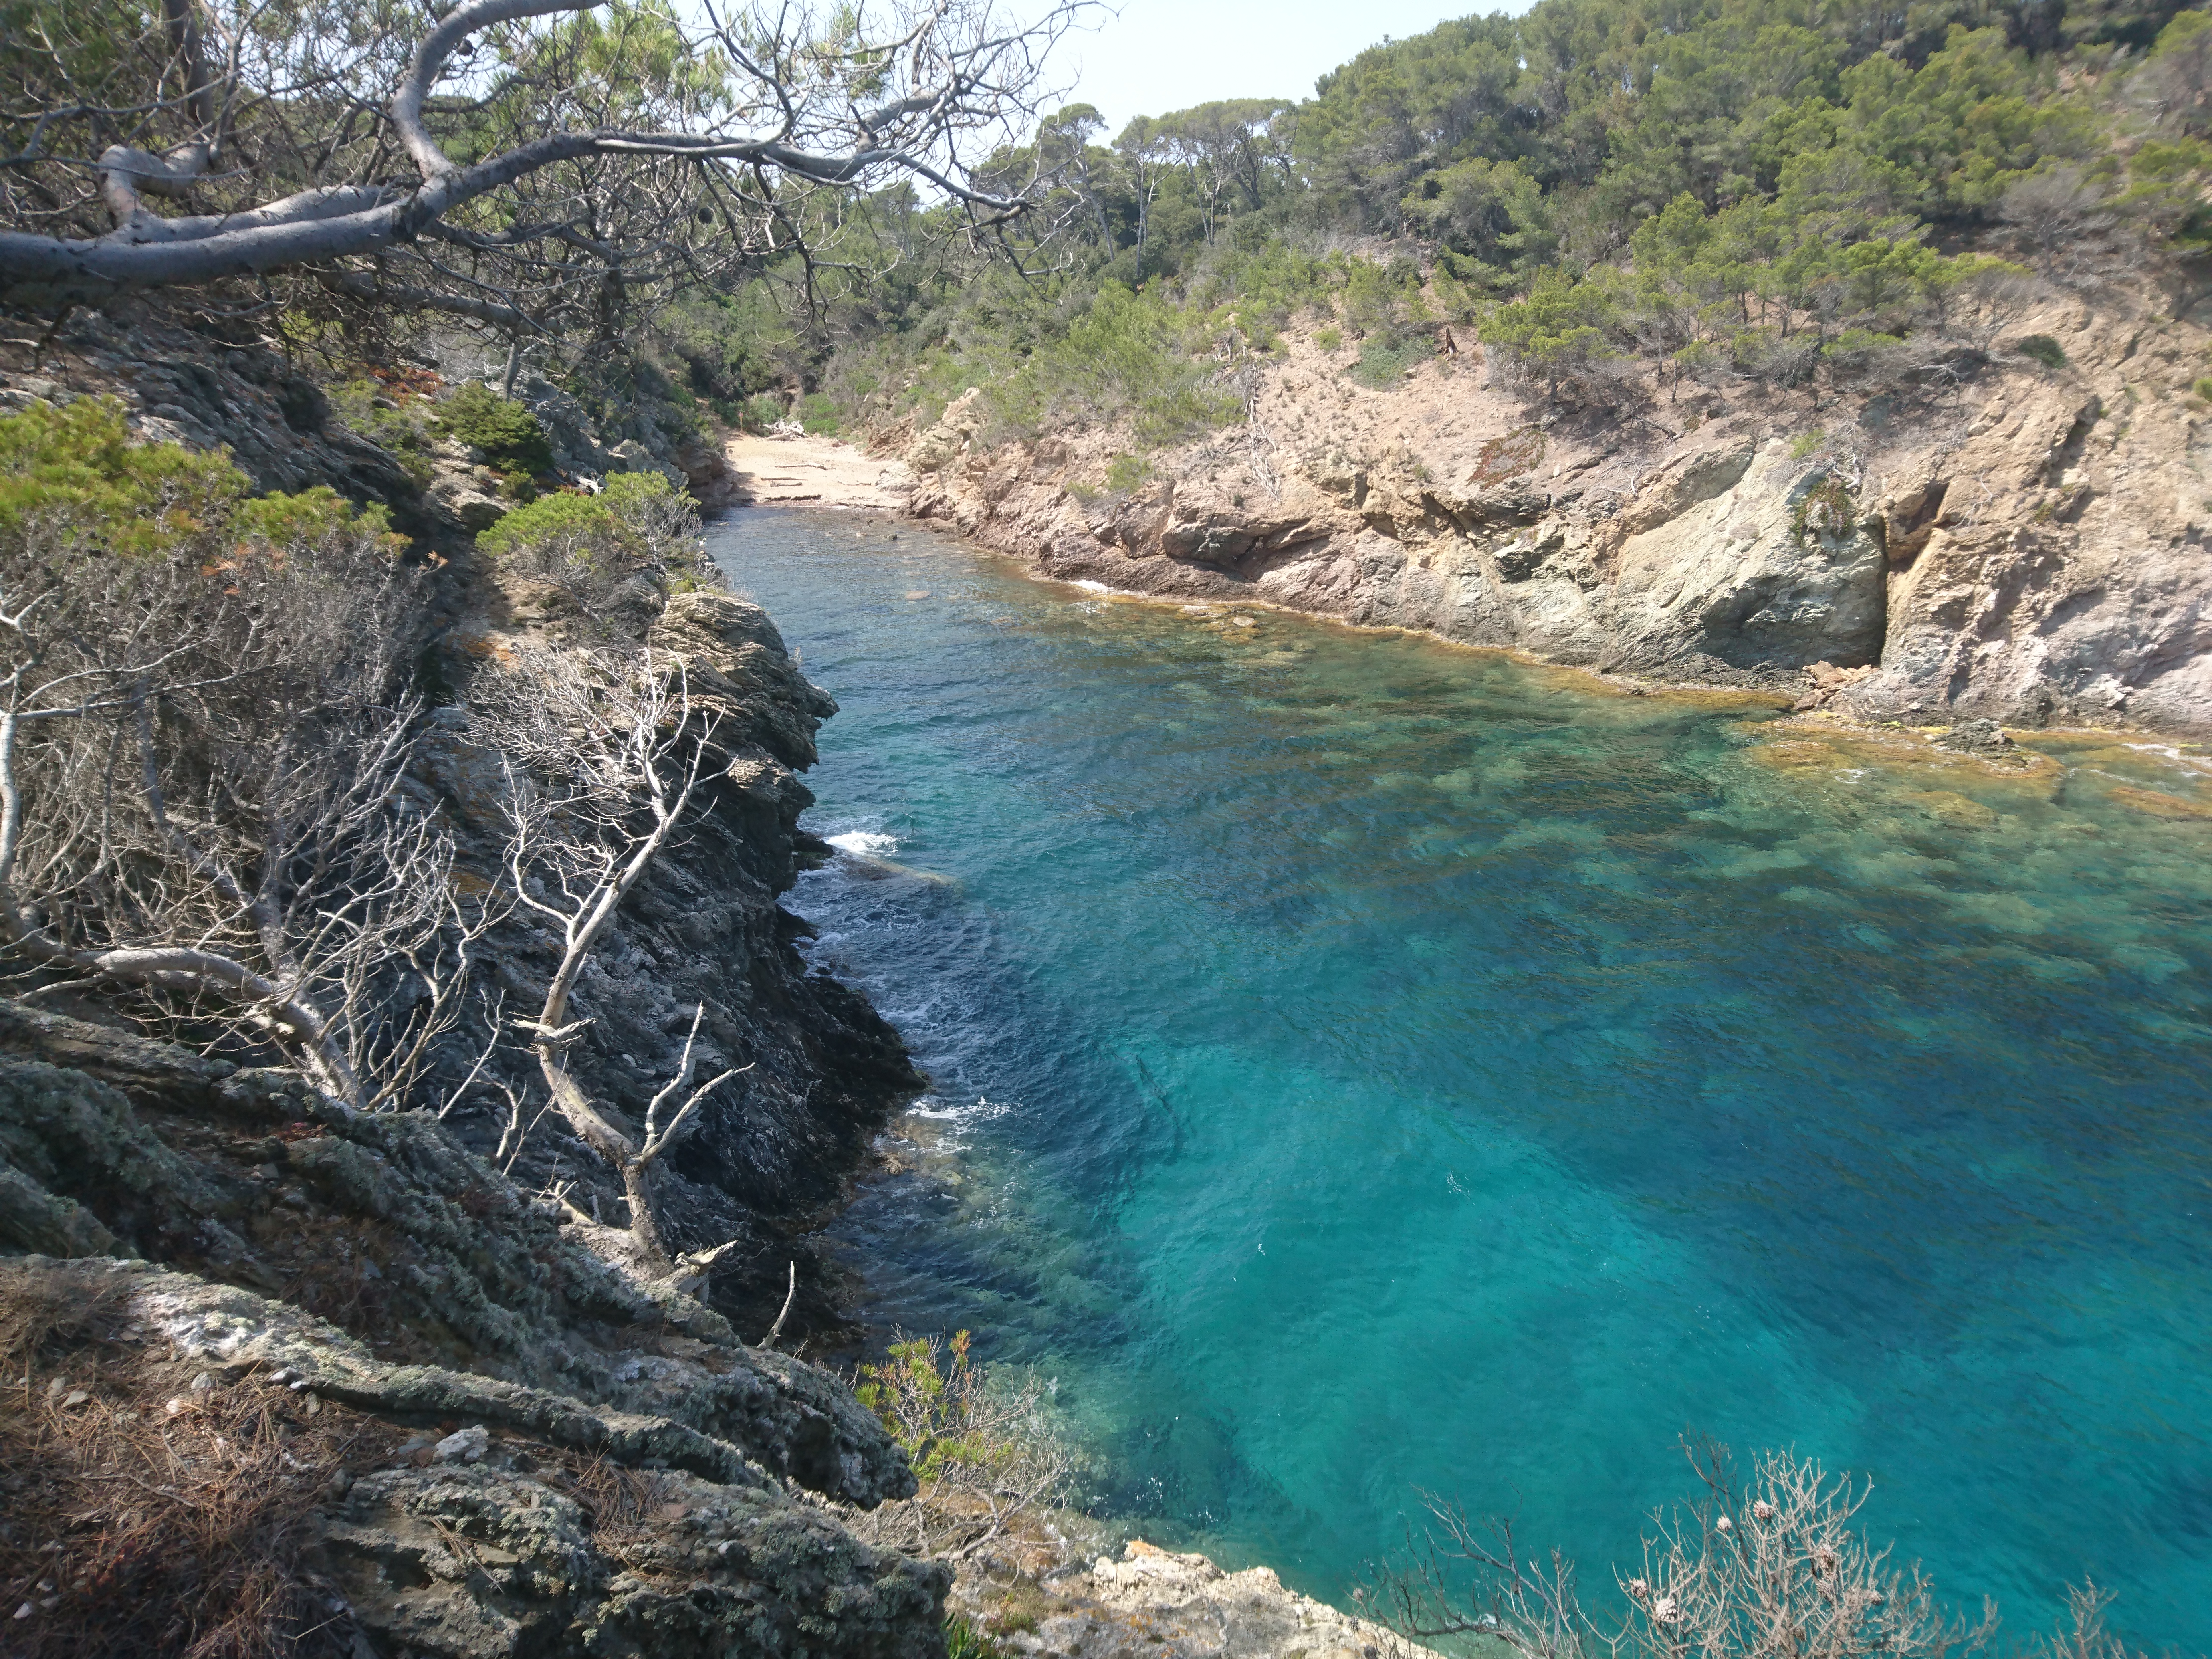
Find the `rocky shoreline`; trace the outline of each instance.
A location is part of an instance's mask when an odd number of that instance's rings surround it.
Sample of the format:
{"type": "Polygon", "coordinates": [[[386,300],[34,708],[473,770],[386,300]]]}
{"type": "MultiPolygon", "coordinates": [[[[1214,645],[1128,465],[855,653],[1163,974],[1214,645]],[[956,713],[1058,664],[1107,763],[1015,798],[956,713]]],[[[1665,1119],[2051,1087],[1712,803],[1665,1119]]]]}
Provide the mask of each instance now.
{"type": "Polygon", "coordinates": [[[931,426],[878,433],[872,447],[906,471],[878,482],[916,517],[945,524],[1048,576],[1194,603],[1272,604],[1358,624],[1412,629],[1641,683],[1760,688],[1858,722],[2124,727],[2197,736],[2212,730],[2212,508],[2200,467],[2212,413],[2193,386],[2212,334],[2166,312],[2156,292],[2112,289],[2094,296],[2048,289],[2011,325],[2040,355],[1998,345],[1977,376],[1954,386],[1875,398],[1676,387],[1624,414],[1535,406],[1492,378],[1475,351],[1436,358],[1382,392],[1356,386],[1311,332],[1291,330],[1255,374],[1251,424],[1150,457],[1116,488],[1108,468],[1129,446],[1115,431],[1081,430],[1027,442],[994,441],[979,395],[963,395],[931,426]]]}
{"type": "MultiPolygon", "coordinates": [[[[915,1493],[908,1457],[840,1376],[745,1340],[774,1326],[799,1351],[850,1340],[840,1268],[809,1237],[866,1163],[877,1131],[922,1084],[895,1033],[856,992],[808,968],[781,896],[829,849],[799,827],[817,730],[836,703],[805,679],[764,611],[700,587],[672,594],[645,636],[655,662],[681,670],[728,763],[706,781],[695,826],[628,896],[572,1000],[585,1024],[568,1065],[596,1097],[634,1117],[675,1064],[693,1007],[713,1011],[706,1035],[750,1068],[660,1174],[666,1224],[683,1247],[720,1244],[714,1274],[650,1282],[607,1264],[622,1191],[598,1158],[547,1121],[513,1152],[499,1113],[456,1096],[446,1112],[361,1115],[300,1081],[134,1035],[94,1002],[60,994],[39,1008],[0,999],[0,1347],[25,1391],[0,1425],[0,1565],[27,1595],[9,1626],[10,1653],[67,1652],[83,1632],[130,1629],[170,1602],[146,1572],[200,1574],[194,1606],[234,1595],[243,1617],[348,1659],[749,1651],[933,1659],[957,1610],[1006,1653],[1378,1656],[1395,1638],[1287,1591],[1264,1569],[1233,1575],[1133,1540],[1117,1562],[1079,1518],[1035,1514],[960,1570],[866,1539],[866,1511],[915,1493]],[[178,1555],[202,1516],[221,1513],[235,1554],[178,1555]]],[[[0,372],[0,403],[117,397],[147,439],[227,448],[264,488],[334,487],[390,505],[420,546],[440,552],[434,676],[462,686],[474,661],[567,635],[574,599],[472,556],[470,513],[489,486],[466,457],[439,455],[428,485],[333,418],[318,388],[266,353],[227,350],[190,334],[88,319],[45,373],[0,372]]],[[[404,792],[454,826],[463,865],[493,855],[498,781],[461,720],[434,717],[404,792]]],[[[675,471],[707,501],[821,495],[744,455],[659,454],[626,440],[638,469],[675,471]]],[[[556,943],[520,921],[489,942],[493,989],[532,1006],[556,943]]],[[[887,508],[880,465],[846,452],[819,470],[855,505],[887,508]]],[[[607,453],[598,434],[555,409],[562,447],[607,453]]]]}

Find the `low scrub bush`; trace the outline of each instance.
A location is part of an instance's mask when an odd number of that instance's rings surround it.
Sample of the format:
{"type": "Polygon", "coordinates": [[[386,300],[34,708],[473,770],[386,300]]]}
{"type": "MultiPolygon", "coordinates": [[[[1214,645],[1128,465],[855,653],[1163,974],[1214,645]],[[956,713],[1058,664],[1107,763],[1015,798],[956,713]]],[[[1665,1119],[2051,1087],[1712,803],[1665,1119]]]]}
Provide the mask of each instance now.
{"type": "Polygon", "coordinates": [[[1372,337],[1364,343],[1361,355],[1347,371],[1354,382],[1375,390],[1383,390],[1402,380],[1407,371],[1435,356],[1434,343],[1423,335],[1409,334],[1395,337],[1372,337]]]}
{"type": "MultiPolygon", "coordinates": [[[[1872,1484],[1827,1474],[1818,1463],[1785,1453],[1763,1453],[1741,1481],[1724,1447],[1684,1443],[1698,1486],[1695,1497],[1652,1516],[1639,1564],[1613,1570],[1620,1599],[1607,1607],[1584,1601],[1571,1560],[1524,1553],[1508,1521],[1474,1522],[1457,1506],[1430,1498],[1430,1524],[1411,1561],[1354,1593],[1363,1609],[1415,1641],[1474,1641],[1536,1659],[1960,1659],[1990,1649],[1998,1625],[1996,1604],[1985,1601],[1978,1618],[1950,1613],[1937,1601],[1934,1583],[1917,1564],[1897,1565],[1889,1547],[1872,1544],[1859,1523],[1872,1484]]],[[[2033,1659],[2132,1659],[2103,1625],[2109,1596],[2087,1584],[2070,1593],[2069,1626],[2030,1645],[2033,1659]]]]}
{"type": "Polygon", "coordinates": [[[1243,406],[1234,391],[1220,384],[1215,363],[1193,356],[1182,338],[1184,319],[1176,309],[1152,295],[1139,295],[1110,280],[1102,286],[1093,303],[1059,337],[1042,343],[1012,372],[986,388],[998,436],[1032,438],[1048,430],[1085,424],[1129,423],[1139,442],[1149,447],[1170,444],[1237,419],[1243,406]]]}
{"type": "Polygon", "coordinates": [[[1124,496],[1134,493],[1151,479],[1153,470],[1150,463],[1142,457],[1125,454],[1115,457],[1106,469],[1105,479],[1109,491],[1124,496]]]}
{"type": "Polygon", "coordinates": [[[1493,364],[1508,380],[1547,398],[1589,403],[1602,401],[1621,380],[1622,361],[1611,337],[1620,319],[1613,297],[1600,283],[1579,282],[1556,270],[1540,274],[1523,299],[1497,307],[1479,326],[1479,337],[1491,351],[1493,364]]]}
{"type": "Polygon", "coordinates": [[[137,441],[118,404],[81,398],[61,410],[40,403],[0,422],[0,535],[14,539],[37,532],[73,547],[137,559],[161,556],[219,536],[248,495],[250,482],[221,455],[137,441]]]}
{"type": "Polygon", "coordinates": [[[1032,1519],[1065,1501],[1073,1459],[1045,1419],[1051,1388],[1034,1377],[1014,1380],[994,1376],[972,1360],[969,1333],[961,1330],[950,1339],[919,1338],[892,1343],[883,1363],[860,1366],[855,1393],[907,1453],[921,1485],[914,1499],[882,1506],[864,1518],[864,1527],[880,1540],[951,1559],[964,1559],[1023,1519],[1032,1519]]]}
{"type": "Polygon", "coordinates": [[[1793,512],[1793,535],[1802,544],[1814,538],[1834,539],[1848,534],[1855,523],[1856,507],[1850,487],[1832,475],[1823,477],[1800,497],[1793,512]]]}
{"type": "Polygon", "coordinates": [[[700,523],[695,505],[660,472],[610,474],[599,494],[562,490],[507,514],[477,538],[478,549],[499,560],[502,568],[559,588],[572,601],[572,627],[597,639],[635,641],[659,611],[667,592],[708,580],[710,573],[700,541],[700,523]]]}
{"type": "Polygon", "coordinates": [[[419,572],[375,511],[357,511],[328,489],[260,497],[225,458],[133,441],[118,404],[87,400],[0,419],[0,587],[15,616],[0,662],[18,719],[0,750],[17,787],[0,847],[0,933],[19,963],[114,995],[136,1019],[215,1045],[278,1045],[328,1094],[367,1107],[409,1088],[413,1067],[447,1015],[385,1009],[367,989],[409,950],[430,953],[449,914],[450,842],[436,824],[383,810],[406,763],[419,708],[408,684],[423,629],[419,572]]]}
{"type": "Polygon", "coordinates": [[[534,477],[552,471],[553,462],[550,444],[536,416],[525,405],[501,397],[479,382],[470,382],[459,387],[439,406],[435,420],[441,433],[482,452],[493,466],[534,477]]]}

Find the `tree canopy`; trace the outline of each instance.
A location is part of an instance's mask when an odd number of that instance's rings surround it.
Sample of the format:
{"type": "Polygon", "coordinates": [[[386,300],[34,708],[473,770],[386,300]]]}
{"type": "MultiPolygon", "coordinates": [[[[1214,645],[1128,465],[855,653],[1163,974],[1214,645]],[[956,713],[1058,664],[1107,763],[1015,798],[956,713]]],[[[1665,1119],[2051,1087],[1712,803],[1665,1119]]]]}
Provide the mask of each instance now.
{"type": "Polygon", "coordinates": [[[1052,4],[1036,23],[1006,20],[992,0],[888,0],[882,5],[679,8],[658,0],[465,0],[431,24],[388,0],[8,0],[0,57],[10,88],[0,114],[0,296],[16,305],[69,304],[132,289],[222,284],[264,295],[273,277],[291,273],[333,295],[380,306],[434,307],[520,330],[610,325],[637,289],[715,279],[783,252],[808,251],[827,220],[808,210],[811,194],[872,188],[890,175],[919,180],[977,228],[1005,222],[1029,206],[1030,180],[974,177],[975,150],[1029,126],[1045,52],[1083,2],[1052,4]]]}

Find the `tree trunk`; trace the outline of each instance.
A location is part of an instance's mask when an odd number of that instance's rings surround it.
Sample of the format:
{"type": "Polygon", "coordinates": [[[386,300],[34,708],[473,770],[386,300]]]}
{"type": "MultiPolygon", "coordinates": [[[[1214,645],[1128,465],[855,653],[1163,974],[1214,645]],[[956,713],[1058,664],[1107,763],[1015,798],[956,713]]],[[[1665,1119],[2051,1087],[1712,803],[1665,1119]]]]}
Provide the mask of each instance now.
{"type": "Polygon", "coordinates": [[[649,1165],[635,1156],[622,1161],[621,1171],[630,1215],[632,1234],[652,1271],[659,1276],[674,1270],[674,1259],[667,1249],[657,1222],[648,1189],[649,1165]]]}

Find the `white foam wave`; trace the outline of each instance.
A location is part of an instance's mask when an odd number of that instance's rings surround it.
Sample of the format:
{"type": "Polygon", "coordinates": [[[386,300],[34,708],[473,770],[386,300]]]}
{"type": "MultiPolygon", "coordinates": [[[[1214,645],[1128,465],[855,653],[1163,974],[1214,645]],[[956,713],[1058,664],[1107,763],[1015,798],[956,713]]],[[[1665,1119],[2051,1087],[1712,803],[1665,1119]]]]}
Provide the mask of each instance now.
{"type": "Polygon", "coordinates": [[[2148,742],[2124,743],[2124,747],[2136,751],[2155,754],[2193,772],[2209,769],[2203,759],[2185,754],[2176,746],[2148,742]]]}
{"type": "Polygon", "coordinates": [[[927,1121],[933,1126],[927,1135],[942,1152],[957,1152],[966,1148],[968,1133],[975,1124],[998,1117],[1009,1109],[1008,1103],[994,1102],[979,1095],[972,1104],[926,1094],[908,1109],[907,1118],[927,1121]]]}
{"type": "Polygon", "coordinates": [[[1116,591],[1107,584],[1089,579],[1079,579],[1073,581],[1072,585],[1084,591],[1099,594],[1112,594],[1116,591]]]}
{"type": "Polygon", "coordinates": [[[996,1118],[1010,1109],[1006,1102],[994,1103],[980,1094],[972,1103],[949,1100],[933,1095],[924,1095],[908,1109],[909,1115],[920,1118],[963,1124],[996,1118]]]}
{"type": "Polygon", "coordinates": [[[898,837],[886,832],[856,830],[824,837],[827,844],[843,852],[861,857],[880,857],[896,851],[899,845],[898,837]]]}

